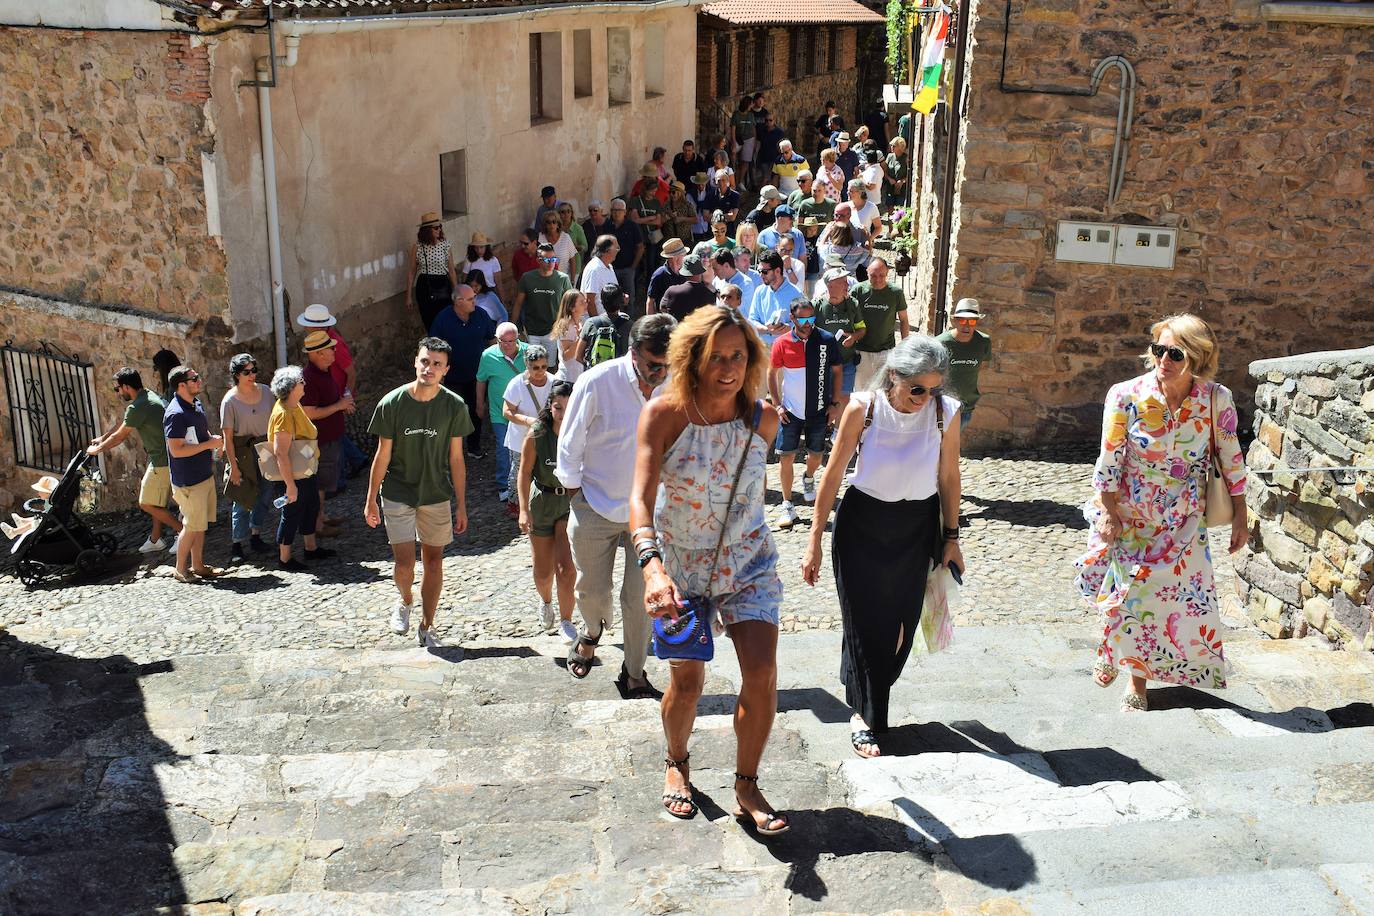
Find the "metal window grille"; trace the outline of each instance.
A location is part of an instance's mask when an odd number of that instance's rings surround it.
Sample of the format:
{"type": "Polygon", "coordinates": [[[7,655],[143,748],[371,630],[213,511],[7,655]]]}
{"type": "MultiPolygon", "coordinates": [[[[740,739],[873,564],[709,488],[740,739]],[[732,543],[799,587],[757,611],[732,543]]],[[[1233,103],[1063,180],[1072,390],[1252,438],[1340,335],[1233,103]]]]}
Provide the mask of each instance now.
{"type": "Polygon", "coordinates": [[[77,450],[86,446],[97,434],[94,409],[93,366],[67,354],[54,345],[44,342],[35,350],[18,349],[10,339],[1,349],[15,460],[18,465],[39,470],[62,472],[77,450]]]}
{"type": "Polygon", "coordinates": [[[731,84],[733,49],[732,45],[728,38],[721,36],[716,38],[716,98],[723,98],[731,95],[732,88],[731,84]]]}

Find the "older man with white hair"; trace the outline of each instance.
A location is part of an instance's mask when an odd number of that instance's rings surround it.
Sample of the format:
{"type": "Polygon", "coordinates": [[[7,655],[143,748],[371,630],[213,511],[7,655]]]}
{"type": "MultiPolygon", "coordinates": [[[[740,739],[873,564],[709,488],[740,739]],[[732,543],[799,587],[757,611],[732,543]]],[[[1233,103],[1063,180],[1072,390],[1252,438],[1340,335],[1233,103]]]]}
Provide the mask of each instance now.
{"type": "Polygon", "coordinates": [[[777,159],[772,167],[772,173],[776,179],[776,185],[780,193],[785,196],[800,188],[798,177],[802,171],[807,171],[809,167],[806,159],[795,151],[790,140],[784,139],[779,142],[779,153],[777,159]]]}
{"type": "Polygon", "coordinates": [[[504,396],[507,386],[526,369],[524,354],[529,345],[520,339],[517,327],[512,322],[503,322],[496,327],[496,343],[483,350],[478,364],[476,389],[478,414],[487,416],[492,426],[495,454],[495,479],[501,501],[507,503],[507,512],[511,511],[514,488],[510,480],[510,451],[505,445],[508,421],[503,412],[504,396]]]}

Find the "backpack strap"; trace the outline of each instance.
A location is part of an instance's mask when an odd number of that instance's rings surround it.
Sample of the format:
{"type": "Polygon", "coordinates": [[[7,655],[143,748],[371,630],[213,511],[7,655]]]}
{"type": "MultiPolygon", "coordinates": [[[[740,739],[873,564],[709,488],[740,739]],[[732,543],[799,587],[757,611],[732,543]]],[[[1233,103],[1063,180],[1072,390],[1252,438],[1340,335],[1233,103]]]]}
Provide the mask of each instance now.
{"type": "Polygon", "coordinates": [[[932,396],[935,402],[937,426],[941,439],[945,430],[945,422],[943,404],[943,397],[940,389],[936,389],[932,392],[932,396]]]}

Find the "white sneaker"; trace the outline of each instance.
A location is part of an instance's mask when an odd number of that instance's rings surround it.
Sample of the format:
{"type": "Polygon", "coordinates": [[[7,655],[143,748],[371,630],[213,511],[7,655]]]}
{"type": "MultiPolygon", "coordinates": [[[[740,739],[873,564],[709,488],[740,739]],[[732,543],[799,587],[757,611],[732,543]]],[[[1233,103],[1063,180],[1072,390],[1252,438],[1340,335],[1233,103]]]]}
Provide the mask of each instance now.
{"type": "Polygon", "coordinates": [[[571,620],[561,620],[559,624],[559,630],[566,641],[570,644],[576,642],[578,634],[576,628],[571,620]]]}
{"type": "Polygon", "coordinates": [[[408,631],[412,607],[398,600],[398,601],[391,614],[390,623],[393,632],[399,635],[405,635],[408,631]]]}
{"type": "Polygon", "coordinates": [[[814,503],[816,497],[815,482],[814,477],[803,474],[802,479],[802,490],[803,500],[807,503],[814,503]]]}
{"type": "Polygon", "coordinates": [[[552,602],[541,602],[541,616],[543,625],[546,630],[551,630],[554,624],[555,612],[552,602]]]}
{"type": "Polygon", "coordinates": [[[161,538],[156,541],[151,540],[151,538],[146,538],[144,543],[139,548],[139,553],[148,554],[162,551],[167,549],[167,544],[161,538]]]}
{"type": "Polygon", "coordinates": [[[417,628],[418,643],[421,648],[432,649],[442,648],[444,645],[434,634],[432,629],[427,629],[421,626],[417,628]]]}
{"type": "Polygon", "coordinates": [[[798,516],[792,503],[789,499],[781,504],[781,517],[779,524],[779,529],[790,530],[799,521],[798,516]]]}

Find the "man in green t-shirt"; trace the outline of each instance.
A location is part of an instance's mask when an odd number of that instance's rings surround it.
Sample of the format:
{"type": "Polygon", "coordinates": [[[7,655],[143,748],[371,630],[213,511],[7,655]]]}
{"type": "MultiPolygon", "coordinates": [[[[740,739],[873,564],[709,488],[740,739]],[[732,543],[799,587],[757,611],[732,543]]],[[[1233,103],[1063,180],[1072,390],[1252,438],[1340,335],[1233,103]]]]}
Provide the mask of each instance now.
{"type": "Polygon", "coordinates": [[[979,373],[982,366],[990,362],[992,350],[989,334],[976,330],[978,322],[984,318],[976,299],[965,298],[958,301],[951,316],[954,326],[936,338],[950,353],[949,391],[961,402],[961,429],[969,423],[976,405],[981,396],[978,385],[979,373]]]}
{"type": "Polygon", "coordinates": [[[857,362],[855,358],[855,346],[868,334],[863,314],[856,301],[848,292],[849,273],[844,267],[831,267],[821,277],[827,292],[814,300],[817,317],[817,326],[835,336],[841,345],[841,357],[843,392],[847,395],[855,390],[857,362]]]}
{"type": "Polygon", "coordinates": [[[483,351],[479,361],[476,378],[477,410],[489,417],[493,433],[495,452],[495,480],[502,502],[510,502],[515,487],[510,483],[511,452],[504,445],[507,432],[507,421],[502,410],[505,389],[512,380],[526,369],[524,354],[529,344],[519,340],[515,326],[505,321],[496,328],[496,343],[483,351]]]}
{"type": "Polygon", "coordinates": [[[901,338],[905,339],[910,334],[905,296],[902,290],[888,284],[889,268],[884,260],[875,256],[868,265],[868,279],[854,287],[852,294],[862,311],[867,332],[857,346],[859,362],[855,384],[858,389],[865,389],[885,364],[889,351],[895,347],[898,326],[901,338]]]}
{"type": "Polygon", "coordinates": [[[753,99],[751,95],[746,94],[742,99],[736,111],[732,113],[729,123],[733,143],[738,147],[738,155],[740,167],[737,171],[739,189],[743,191],[753,184],[751,177],[751,166],[756,156],[756,121],[752,107],[753,99]]]}
{"type": "Polygon", "coordinates": [[[152,518],[151,533],[138,550],[145,554],[167,549],[172,546],[162,540],[162,529],[165,525],[175,533],[181,532],[182,524],[168,509],[172,493],[168,453],[163,429],[164,401],[155,394],[143,388],[140,373],[129,367],[122,367],[114,375],[117,394],[127,405],[120,426],[92,440],[86,452],[91,455],[98,455],[123,443],[136,432],[150,460],[141,482],[138,500],[140,509],[152,518]]]}
{"type": "Polygon", "coordinates": [[[421,648],[437,648],[443,646],[433,634],[434,619],[442,586],[442,559],[445,546],[467,529],[463,438],[474,430],[467,406],[459,395],[440,385],[448,368],[452,348],[442,338],[428,337],[421,339],[415,363],[415,381],[394,389],[380,400],[368,428],[378,439],[364,504],[365,522],[375,529],[380,523],[378,491],[394,560],[394,580],[401,597],[391,616],[391,627],[398,635],[407,633],[412,609],[417,536],[424,570],[421,586],[422,620],[417,632],[421,648]],[[456,514],[449,500],[456,499],[456,514]]]}
{"type": "Polygon", "coordinates": [[[518,281],[516,294],[510,312],[510,321],[523,329],[528,343],[543,345],[549,353],[551,368],[557,365],[557,355],[560,351],[556,341],[549,335],[558,316],[563,294],[573,288],[569,276],[557,269],[558,260],[552,245],[541,244],[538,249],[538,270],[526,272],[518,281]]]}

